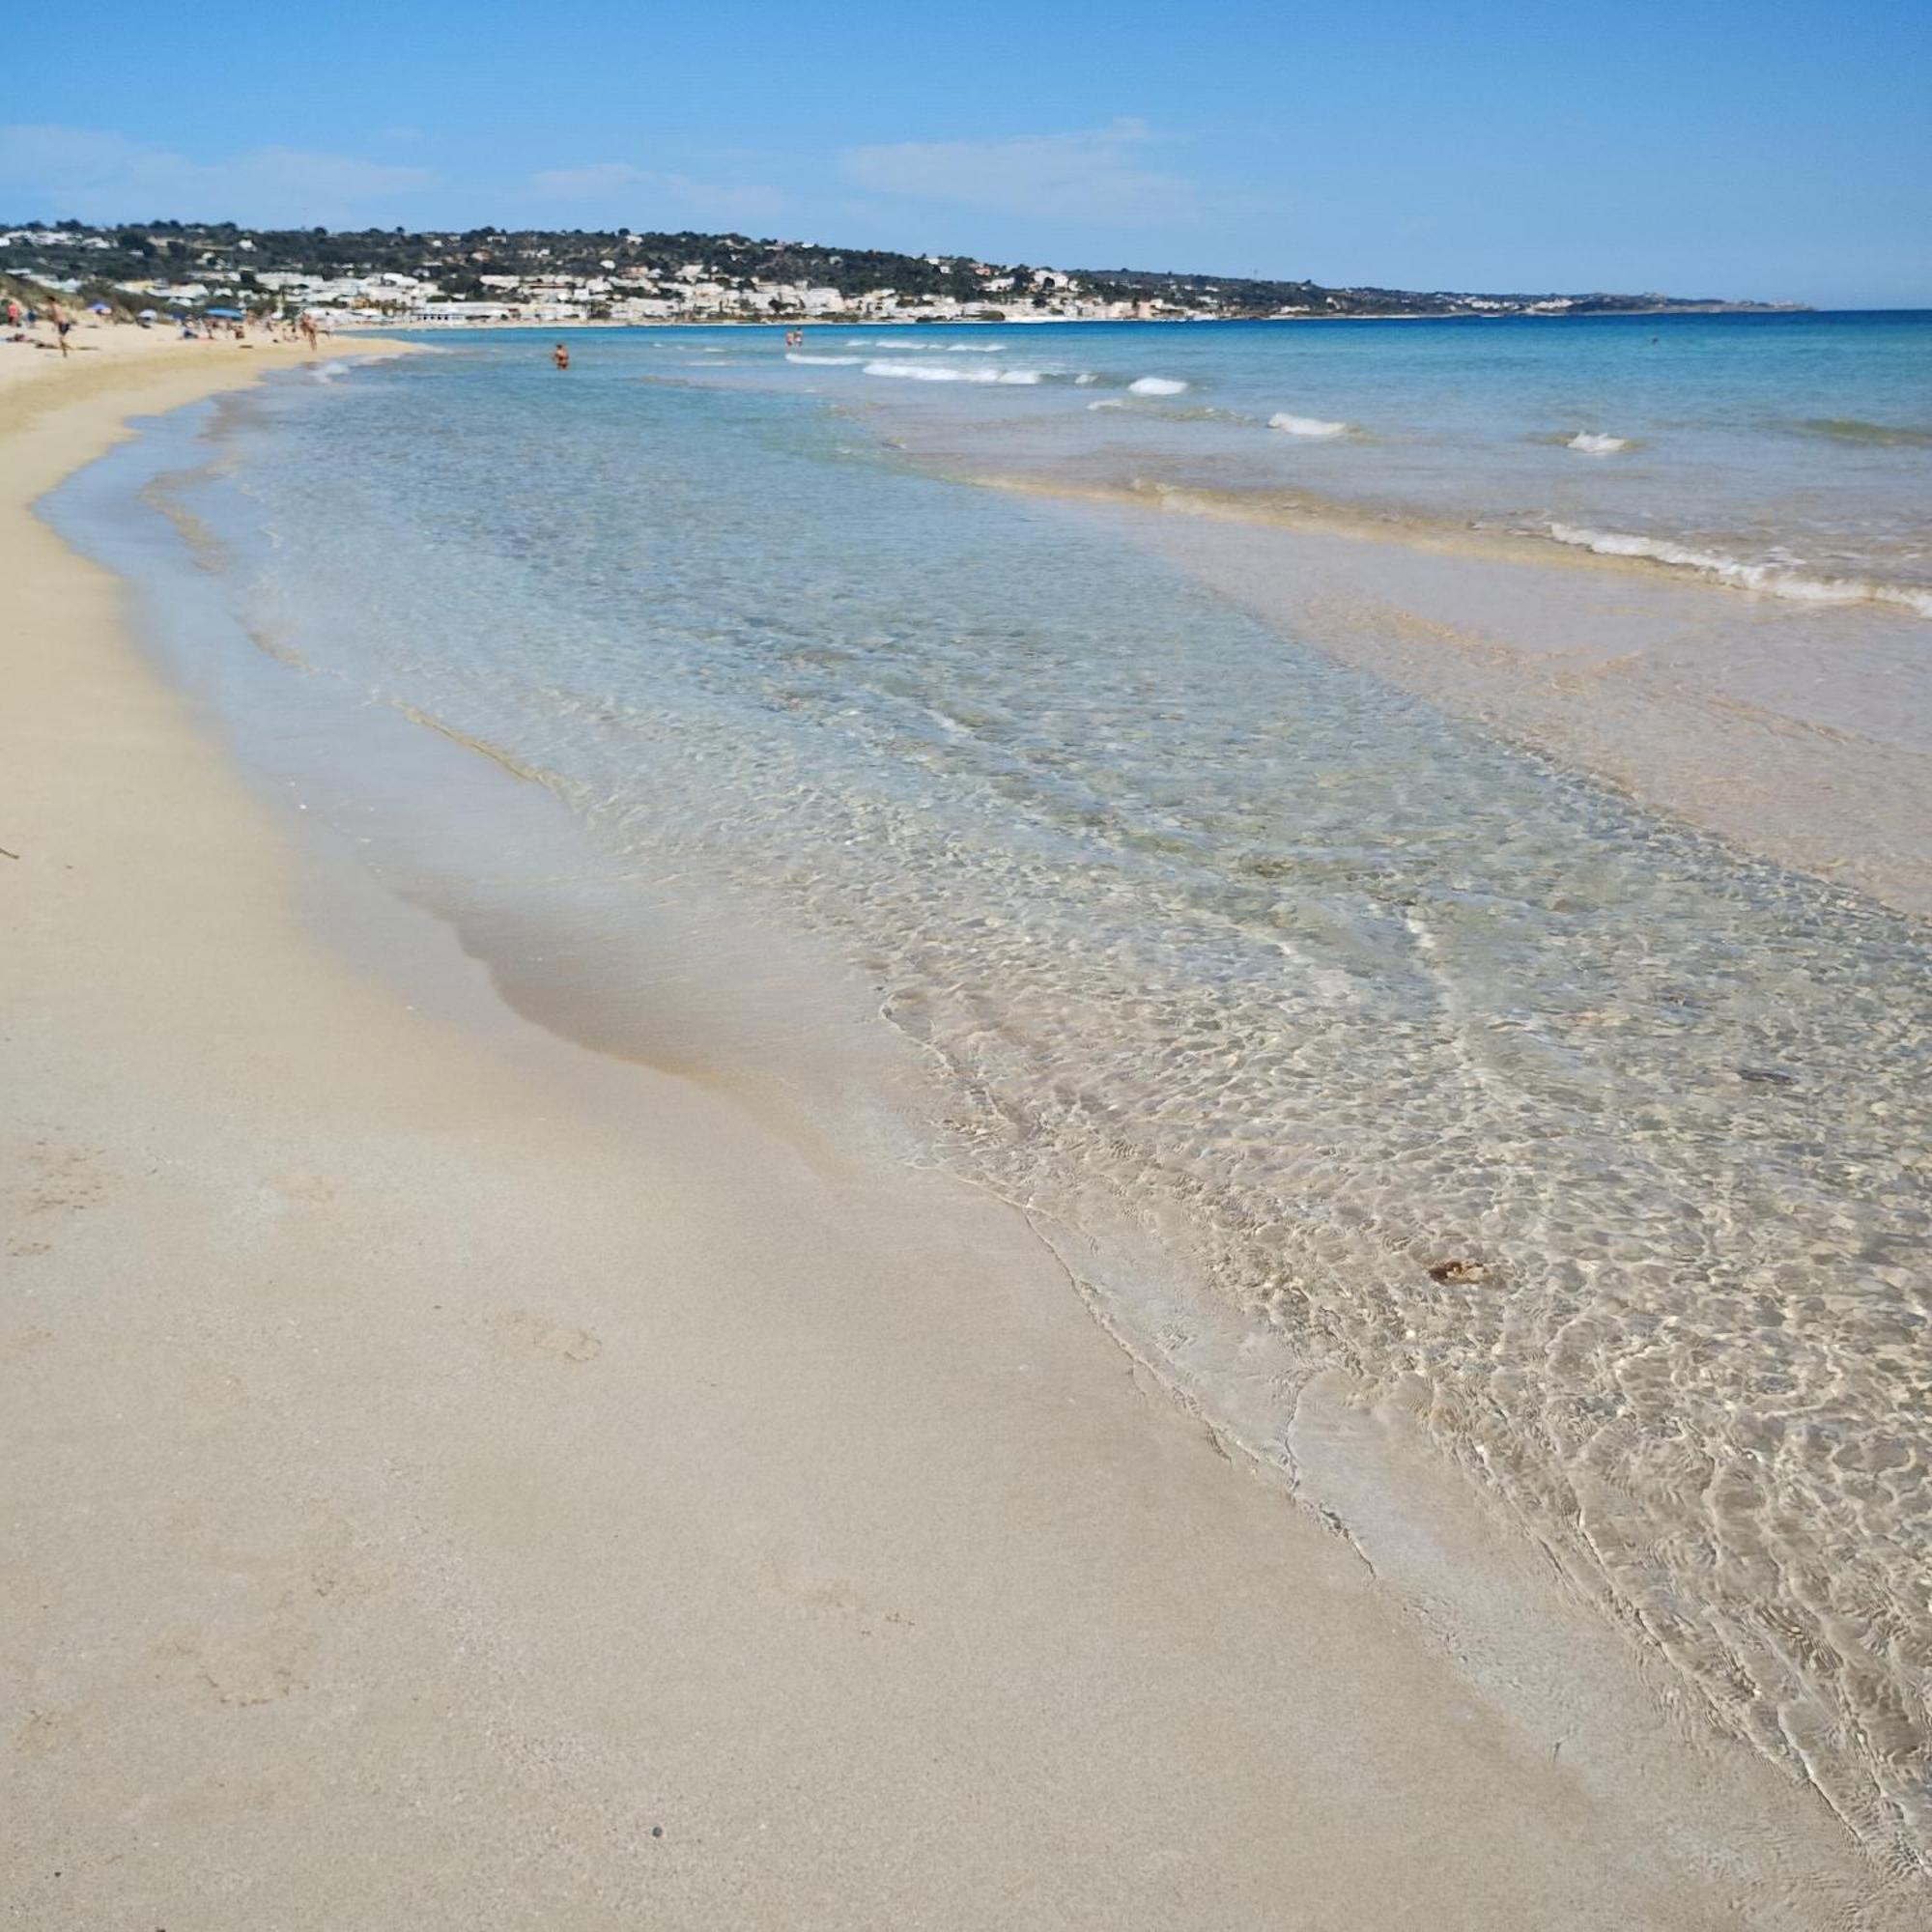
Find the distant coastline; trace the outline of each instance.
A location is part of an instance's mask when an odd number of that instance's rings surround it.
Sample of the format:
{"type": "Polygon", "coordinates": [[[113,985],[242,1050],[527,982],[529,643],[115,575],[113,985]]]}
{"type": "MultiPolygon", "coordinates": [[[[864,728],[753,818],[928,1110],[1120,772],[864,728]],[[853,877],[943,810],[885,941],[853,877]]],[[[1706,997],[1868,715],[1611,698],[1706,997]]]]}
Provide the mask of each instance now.
{"type": "Polygon", "coordinates": [[[0,286],[21,301],[55,298],[127,317],[237,312],[265,318],[308,313],[335,325],[510,326],[855,322],[1019,325],[1043,322],[1365,320],[1793,312],[1806,305],[1645,294],[1424,292],[1172,270],[1065,269],[991,263],[972,257],[841,248],[732,234],[473,230],[459,232],[266,230],[173,221],[99,226],[69,220],[0,228],[0,286]]]}
{"type": "Polygon", "coordinates": [[[1337,315],[1058,316],[996,317],[992,316],[869,318],[843,315],[806,317],[724,316],[700,315],[655,318],[520,317],[420,320],[354,315],[328,315],[328,327],[354,332],[410,330],[462,333],[526,330],[552,332],[789,327],[817,331],[858,326],[957,329],[1033,327],[1050,324],[1060,327],[1171,327],[1178,323],[1226,326],[1332,324],[1529,321],[1548,323],[1583,320],[1665,318],[1690,316],[1794,315],[1818,313],[1806,304],[1712,303],[1595,311],[1582,315],[1550,312],[1444,315],[1403,312],[1361,312],[1337,315]]]}

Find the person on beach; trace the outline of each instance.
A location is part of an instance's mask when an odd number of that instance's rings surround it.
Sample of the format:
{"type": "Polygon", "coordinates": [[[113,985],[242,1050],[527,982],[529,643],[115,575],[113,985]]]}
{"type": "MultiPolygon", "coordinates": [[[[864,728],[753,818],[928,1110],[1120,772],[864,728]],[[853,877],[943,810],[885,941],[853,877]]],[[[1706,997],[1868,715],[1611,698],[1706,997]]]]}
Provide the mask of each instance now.
{"type": "Polygon", "coordinates": [[[560,371],[568,370],[570,363],[570,355],[566,345],[560,341],[554,346],[552,355],[553,364],[560,371]]]}
{"type": "Polygon", "coordinates": [[[300,331],[309,349],[314,352],[319,346],[316,323],[312,315],[305,311],[300,315],[299,324],[300,331]]]}
{"type": "Polygon", "coordinates": [[[54,325],[59,350],[65,359],[71,353],[69,338],[73,323],[56,304],[50,311],[50,318],[54,325]]]}

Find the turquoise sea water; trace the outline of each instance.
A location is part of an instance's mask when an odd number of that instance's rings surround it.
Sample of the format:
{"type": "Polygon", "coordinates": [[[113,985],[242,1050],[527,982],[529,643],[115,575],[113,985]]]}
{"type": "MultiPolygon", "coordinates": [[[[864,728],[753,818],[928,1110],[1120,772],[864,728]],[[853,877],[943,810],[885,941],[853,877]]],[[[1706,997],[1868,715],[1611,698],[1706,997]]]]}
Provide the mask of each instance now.
{"type": "Polygon", "coordinates": [[[440,341],[440,354],[284,383],[177,422],[67,488],[56,513],[79,539],[195,614],[165,639],[179,666],[265,651],[298,710],[305,689],[379,703],[493,750],[564,801],[620,927],[627,891],[688,875],[729,896],[748,924],[801,930],[849,962],[945,1083],[918,1145],[1028,1206],[1153,1357],[1230,1360],[1265,1342],[1268,1387],[1227,1391],[1251,1441],[1323,1370],[1402,1404],[1517,1523],[1674,1662],[1719,1719],[1804,1773],[1861,1834],[1909,1860],[1927,1845],[1932,1341],[1928,1341],[1926,931],[1909,918],[1736,850],[1348,669],[1048,496],[976,488],[968,473],[1077,490],[1131,477],[1208,492],[1291,493],[1406,532],[1492,523],[1561,543],[1639,541],[1714,599],[1815,602],[1821,659],[1852,602],[1932,644],[1932,318],[1786,318],[1562,323],[812,331],[799,361],[773,330],[586,334],[561,378],[531,334],[440,341]]]}
{"type": "MultiPolygon", "coordinates": [[[[1068,474],[1068,466],[1230,492],[1283,491],[1372,512],[1520,530],[1581,547],[1635,554],[1802,599],[1875,595],[1932,615],[1932,317],[1914,314],[1601,318],[1564,321],[870,330],[820,328],[785,361],[781,378],[841,403],[918,388],[923,412],[950,413],[960,448],[1003,468],[1068,474]]],[[[660,358],[698,380],[721,381],[724,358],[747,380],[773,381],[769,356],[677,336],[660,358]]]]}

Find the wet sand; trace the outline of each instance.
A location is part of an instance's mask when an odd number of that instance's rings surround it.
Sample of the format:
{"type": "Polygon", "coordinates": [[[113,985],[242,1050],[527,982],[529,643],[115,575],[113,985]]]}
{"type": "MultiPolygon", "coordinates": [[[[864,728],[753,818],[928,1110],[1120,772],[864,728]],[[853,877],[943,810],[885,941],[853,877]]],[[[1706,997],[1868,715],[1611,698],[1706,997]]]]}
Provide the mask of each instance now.
{"type": "Polygon", "coordinates": [[[1362,1494],[1359,1520],[1324,1522],[1213,1439],[1098,1327],[1022,1215],[981,1193],[796,1137],[710,1083],[579,1048],[510,1013],[446,927],[387,898],[345,852],[320,857],[226,767],[208,721],[159,681],[125,633],[119,588],[30,517],[32,500],[146,414],[293,355],[142,341],[7,384],[0,545],[9,616],[0,732],[5,1298],[0,1317],[6,1911],[35,1927],[636,1926],[1813,1926],[1922,1924],[1923,1890],[1864,1860],[1815,1796],[1674,1709],[1615,1635],[1442,1494],[1377,1487],[1402,1461],[1340,1389],[1307,1417],[1307,1455],[1362,1494]],[[360,942],[331,946],[321,905],[360,942]]]}

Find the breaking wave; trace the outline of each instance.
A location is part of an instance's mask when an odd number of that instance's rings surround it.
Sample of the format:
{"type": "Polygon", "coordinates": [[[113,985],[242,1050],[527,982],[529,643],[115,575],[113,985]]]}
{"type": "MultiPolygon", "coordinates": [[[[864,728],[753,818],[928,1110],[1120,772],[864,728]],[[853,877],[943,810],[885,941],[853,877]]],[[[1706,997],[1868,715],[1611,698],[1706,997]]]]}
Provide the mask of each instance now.
{"type": "Polygon", "coordinates": [[[1827,605],[1875,602],[1897,606],[1932,619],[1932,589],[1852,578],[1815,577],[1775,562],[1750,562],[1668,540],[1553,523],[1546,526],[1551,539],[1600,555],[1636,559],[1688,571],[1716,582],[1798,602],[1827,605]]]}
{"type": "Polygon", "coordinates": [[[968,383],[982,385],[1037,385],[1044,380],[1043,373],[1036,370],[950,367],[900,361],[876,360],[864,363],[864,374],[875,377],[943,383],[968,383]]]}
{"type": "Polygon", "coordinates": [[[824,355],[791,352],[787,352],[784,358],[788,363],[820,366],[857,366],[863,359],[856,355],[824,355]]]}
{"type": "Polygon", "coordinates": [[[1185,381],[1149,376],[1136,379],[1127,385],[1131,394],[1163,396],[1181,393],[1190,386],[1185,381]]]}
{"type": "Polygon", "coordinates": [[[1327,440],[1346,434],[1350,427],[1349,423],[1301,416],[1287,412],[1276,412],[1268,418],[1267,426],[1272,429],[1307,439],[1327,440]]]}
{"type": "Polygon", "coordinates": [[[1626,450],[1632,446],[1630,440],[1605,434],[1587,432],[1580,432],[1566,440],[1565,446],[1573,450],[1591,455],[1605,455],[1626,450]]]}
{"type": "Polygon", "coordinates": [[[960,354],[996,354],[1007,346],[1002,342],[971,343],[924,341],[903,336],[872,338],[847,338],[847,346],[894,349],[921,354],[938,353],[960,354]]]}

